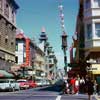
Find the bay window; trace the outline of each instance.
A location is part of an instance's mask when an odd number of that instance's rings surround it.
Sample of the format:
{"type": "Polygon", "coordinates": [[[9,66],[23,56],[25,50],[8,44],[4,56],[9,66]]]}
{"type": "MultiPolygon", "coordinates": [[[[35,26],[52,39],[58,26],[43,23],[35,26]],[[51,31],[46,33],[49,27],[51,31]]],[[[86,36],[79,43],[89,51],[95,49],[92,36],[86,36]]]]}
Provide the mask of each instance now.
{"type": "Polygon", "coordinates": [[[100,23],[95,23],[95,33],[97,37],[100,37],[100,23]]]}
{"type": "Polygon", "coordinates": [[[100,6],[100,0],[94,0],[94,8],[99,8],[100,6]]]}
{"type": "Polygon", "coordinates": [[[86,0],[85,3],[85,9],[87,9],[91,8],[91,0],[86,0]]]}
{"type": "Polygon", "coordinates": [[[92,37],[92,25],[91,24],[87,24],[87,39],[91,39],[92,37]]]}

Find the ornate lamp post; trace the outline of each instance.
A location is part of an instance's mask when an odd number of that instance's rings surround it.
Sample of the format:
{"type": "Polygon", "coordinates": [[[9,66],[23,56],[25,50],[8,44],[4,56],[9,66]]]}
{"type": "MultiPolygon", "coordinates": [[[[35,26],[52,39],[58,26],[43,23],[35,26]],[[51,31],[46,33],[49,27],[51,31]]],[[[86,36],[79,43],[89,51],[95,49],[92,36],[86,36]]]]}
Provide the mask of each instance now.
{"type": "Polygon", "coordinates": [[[65,66],[64,67],[65,73],[67,76],[67,58],[66,54],[67,46],[67,36],[65,32],[64,31],[61,37],[62,37],[62,48],[64,55],[64,62],[65,66]]]}

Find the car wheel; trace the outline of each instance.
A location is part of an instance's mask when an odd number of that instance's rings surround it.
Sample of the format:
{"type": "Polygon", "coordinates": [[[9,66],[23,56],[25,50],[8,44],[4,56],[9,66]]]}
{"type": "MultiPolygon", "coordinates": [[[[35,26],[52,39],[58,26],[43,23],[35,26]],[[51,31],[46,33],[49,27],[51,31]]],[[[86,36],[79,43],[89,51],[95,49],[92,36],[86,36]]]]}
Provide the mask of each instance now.
{"type": "Polygon", "coordinates": [[[16,91],[15,90],[14,86],[12,89],[12,92],[16,91]]]}
{"type": "Polygon", "coordinates": [[[9,92],[12,92],[12,88],[9,88],[9,92]]]}

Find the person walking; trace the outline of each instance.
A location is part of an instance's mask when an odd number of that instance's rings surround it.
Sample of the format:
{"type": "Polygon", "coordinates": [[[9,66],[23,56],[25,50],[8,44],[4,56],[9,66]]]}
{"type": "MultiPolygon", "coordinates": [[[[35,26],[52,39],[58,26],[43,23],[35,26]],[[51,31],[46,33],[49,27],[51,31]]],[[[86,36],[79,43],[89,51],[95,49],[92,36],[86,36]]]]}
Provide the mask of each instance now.
{"type": "Polygon", "coordinates": [[[62,89],[62,93],[60,94],[65,94],[66,90],[66,82],[64,80],[63,83],[61,87],[62,89]]]}
{"type": "Polygon", "coordinates": [[[75,77],[72,77],[71,82],[70,80],[71,88],[71,94],[75,94],[75,77]]]}
{"type": "Polygon", "coordinates": [[[76,95],[77,94],[79,93],[79,81],[77,77],[75,79],[75,91],[74,89],[76,95]]]}
{"type": "Polygon", "coordinates": [[[79,84],[79,91],[80,93],[84,93],[84,89],[85,83],[84,77],[81,77],[79,84]]]}
{"type": "Polygon", "coordinates": [[[94,81],[94,93],[96,96],[97,92],[97,85],[98,85],[95,79],[94,81]]]}
{"type": "Polygon", "coordinates": [[[92,96],[94,91],[94,87],[92,86],[94,86],[93,82],[89,76],[88,79],[88,80],[86,84],[87,88],[88,98],[88,100],[92,100],[92,96]]]}

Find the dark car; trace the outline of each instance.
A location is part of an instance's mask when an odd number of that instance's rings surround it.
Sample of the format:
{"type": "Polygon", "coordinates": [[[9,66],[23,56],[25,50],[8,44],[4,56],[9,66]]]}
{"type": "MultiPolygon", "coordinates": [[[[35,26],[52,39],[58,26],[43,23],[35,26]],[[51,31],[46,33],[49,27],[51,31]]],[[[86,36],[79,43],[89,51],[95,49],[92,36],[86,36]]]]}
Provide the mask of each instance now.
{"type": "Polygon", "coordinates": [[[53,86],[55,91],[59,91],[58,92],[62,91],[62,87],[63,88],[65,83],[63,79],[60,79],[56,81],[53,86]]]}

